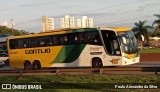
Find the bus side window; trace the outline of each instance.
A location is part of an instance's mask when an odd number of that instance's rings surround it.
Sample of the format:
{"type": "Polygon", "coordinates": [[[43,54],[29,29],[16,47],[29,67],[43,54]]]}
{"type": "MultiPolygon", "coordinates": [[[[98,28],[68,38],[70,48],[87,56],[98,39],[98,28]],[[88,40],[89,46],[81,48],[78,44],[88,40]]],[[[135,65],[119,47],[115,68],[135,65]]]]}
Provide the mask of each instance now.
{"type": "Polygon", "coordinates": [[[86,33],[85,38],[86,36],[86,43],[89,44],[98,45],[102,45],[99,34],[97,33],[99,32],[88,32],[90,33],[86,33]]]}
{"type": "Polygon", "coordinates": [[[38,47],[39,45],[38,41],[38,37],[32,37],[34,38],[30,38],[29,41],[29,47],[38,47]]]}
{"type": "Polygon", "coordinates": [[[59,45],[67,45],[68,43],[68,39],[67,34],[62,34],[64,35],[61,35],[57,38],[59,38],[59,45]]]}
{"type": "Polygon", "coordinates": [[[75,44],[75,40],[78,40],[75,36],[74,32],[73,34],[68,33],[70,34],[67,34],[67,36],[68,40],[67,45],[70,45],[75,44]]]}
{"type": "Polygon", "coordinates": [[[65,39],[63,35],[62,34],[59,38],[59,41],[60,45],[64,45],[65,41],[65,39]]]}
{"type": "Polygon", "coordinates": [[[23,47],[25,48],[29,47],[29,43],[28,39],[24,39],[23,42],[23,47]]]}
{"type": "Polygon", "coordinates": [[[111,41],[111,46],[112,54],[116,55],[120,55],[120,48],[119,48],[117,39],[115,39],[111,41]]]}
{"type": "Polygon", "coordinates": [[[68,43],[68,38],[66,34],[63,39],[64,39],[64,45],[67,45],[68,43]]]}
{"type": "Polygon", "coordinates": [[[55,46],[59,44],[58,41],[58,37],[56,36],[51,37],[53,38],[53,45],[55,46]]]}
{"type": "Polygon", "coordinates": [[[120,55],[121,54],[120,51],[118,40],[116,36],[115,32],[111,31],[102,31],[102,34],[105,46],[108,53],[112,55],[120,55]]]}
{"type": "Polygon", "coordinates": [[[52,45],[51,36],[45,36],[43,37],[39,37],[39,40],[40,46],[51,46],[52,45]]]}
{"type": "Polygon", "coordinates": [[[28,46],[28,40],[26,39],[18,39],[18,48],[27,48],[28,46]]]}
{"type": "Polygon", "coordinates": [[[74,36],[74,41],[75,43],[79,43],[78,39],[79,41],[77,34],[74,36]]]}
{"type": "Polygon", "coordinates": [[[10,49],[14,49],[18,48],[18,43],[17,39],[14,39],[9,41],[10,45],[10,49]]]}
{"type": "Polygon", "coordinates": [[[84,36],[82,33],[79,33],[78,36],[79,39],[79,43],[84,44],[85,41],[84,36]]]}
{"type": "Polygon", "coordinates": [[[90,40],[91,36],[89,33],[85,33],[85,42],[86,44],[90,44],[90,40]]]}

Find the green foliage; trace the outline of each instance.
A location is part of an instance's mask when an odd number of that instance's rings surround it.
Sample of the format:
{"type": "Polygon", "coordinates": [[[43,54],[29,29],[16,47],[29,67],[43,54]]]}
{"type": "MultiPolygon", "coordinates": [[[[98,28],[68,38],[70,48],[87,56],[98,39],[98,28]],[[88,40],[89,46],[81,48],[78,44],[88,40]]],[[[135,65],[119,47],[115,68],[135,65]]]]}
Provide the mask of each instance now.
{"type": "Polygon", "coordinates": [[[145,21],[138,21],[140,22],[133,24],[136,26],[131,30],[134,30],[132,31],[136,33],[135,36],[139,39],[140,39],[140,35],[143,35],[144,36],[146,41],[147,41],[148,44],[149,40],[149,36],[148,29],[152,29],[153,27],[149,25],[146,25],[147,21],[148,20],[143,20],[145,21]]]}
{"type": "MultiPolygon", "coordinates": [[[[46,83],[47,83],[45,87],[51,86],[49,87],[52,87],[55,83],[56,87],[60,85],[56,85],[56,83],[75,83],[74,85],[68,84],[66,84],[70,87],[72,87],[72,89],[66,88],[68,89],[58,89],[34,90],[5,90],[5,92],[7,91],[8,92],[27,91],[25,92],[103,92],[101,91],[108,92],[128,92],[132,91],[139,92],[140,89],[122,89],[124,90],[116,89],[108,89],[104,87],[107,86],[102,84],[104,83],[132,83],[130,84],[135,83],[158,83],[160,82],[159,77],[160,76],[154,75],[148,75],[150,74],[144,75],[108,75],[97,75],[99,74],[93,75],[71,75],[65,74],[61,75],[57,75],[39,76],[23,76],[23,79],[19,80],[17,80],[16,76],[0,76],[0,83],[22,83],[26,84],[33,83],[42,83],[42,85],[46,83]],[[86,87],[89,89],[73,89],[76,88],[78,87],[76,86],[81,87],[86,87]],[[102,88],[100,86],[101,84],[103,89],[99,89],[99,87],[102,88]],[[51,84],[53,85],[48,85],[48,83],[51,84]],[[98,83],[100,83],[100,85],[99,85],[98,83]],[[91,84],[93,83],[94,85],[91,84]],[[98,85],[95,85],[96,84],[98,85]]],[[[142,89],[140,90],[145,90],[142,92],[146,92],[146,90],[142,89]]],[[[156,92],[152,90],[151,92],[156,92]]],[[[156,88],[155,90],[158,92],[156,88]]],[[[2,91],[1,89],[0,91],[2,91]]],[[[149,90],[148,92],[150,92],[149,90]]]]}
{"type": "Polygon", "coordinates": [[[146,49],[140,50],[140,53],[160,53],[160,48],[148,48],[150,49],[146,49]]]}
{"type": "Polygon", "coordinates": [[[29,34],[30,33],[23,30],[11,29],[13,28],[8,28],[5,26],[0,26],[0,35],[7,34],[13,35],[12,34],[12,32],[13,30],[13,34],[16,36],[29,34]]]}
{"type": "Polygon", "coordinates": [[[13,77],[9,76],[8,77],[4,76],[0,76],[0,83],[153,83],[160,82],[158,79],[159,78],[155,75],[99,75],[97,74],[93,75],[60,75],[56,76],[50,75],[52,76],[23,76],[23,79],[18,81],[16,76],[11,76],[13,77]]]}
{"type": "Polygon", "coordinates": [[[157,20],[154,21],[152,25],[155,26],[153,25],[157,25],[157,26],[153,34],[155,35],[153,36],[156,36],[160,34],[160,14],[154,14],[155,17],[157,17],[157,20]]]}

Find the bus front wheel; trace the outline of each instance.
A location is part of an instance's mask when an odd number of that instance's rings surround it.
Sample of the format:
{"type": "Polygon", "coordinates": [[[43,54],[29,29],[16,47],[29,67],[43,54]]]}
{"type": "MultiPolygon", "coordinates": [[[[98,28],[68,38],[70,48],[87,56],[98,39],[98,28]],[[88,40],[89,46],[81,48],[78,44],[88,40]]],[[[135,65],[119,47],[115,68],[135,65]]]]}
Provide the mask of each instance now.
{"type": "Polygon", "coordinates": [[[99,58],[93,58],[92,63],[92,67],[95,68],[99,68],[103,67],[103,64],[101,59],[99,58]]]}
{"type": "Polygon", "coordinates": [[[24,64],[24,70],[30,70],[31,68],[31,62],[29,61],[25,61],[24,64]]]}

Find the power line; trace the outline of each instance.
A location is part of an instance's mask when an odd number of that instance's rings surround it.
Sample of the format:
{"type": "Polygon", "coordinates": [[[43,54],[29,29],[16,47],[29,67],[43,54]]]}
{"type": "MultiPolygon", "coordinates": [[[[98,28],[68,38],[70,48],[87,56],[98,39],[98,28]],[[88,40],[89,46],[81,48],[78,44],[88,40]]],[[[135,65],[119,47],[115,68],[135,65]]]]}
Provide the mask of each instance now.
{"type": "MultiPolygon", "coordinates": [[[[107,7],[107,10],[111,8],[119,7],[120,6],[132,4],[136,2],[139,2],[139,0],[136,0],[134,1],[122,3],[115,5],[105,7],[91,10],[85,11],[79,13],[78,11],[78,13],[74,13],[74,15],[81,15],[85,13],[92,12],[100,11],[101,10],[105,10],[107,7]]],[[[115,16],[121,14],[129,13],[134,11],[138,11],[137,10],[134,10],[130,11],[124,11],[117,14],[112,15],[115,16]]],[[[102,15],[101,16],[97,16],[94,18],[108,17],[106,15],[102,15]]],[[[19,25],[26,24],[30,24],[26,22],[23,23],[17,25],[19,25]]],[[[29,21],[35,22],[35,21],[31,20],[29,21]]],[[[41,19],[37,19],[35,20],[40,20],[41,19]]],[[[129,20],[131,19],[127,19],[125,20],[129,20]]],[[[142,17],[137,17],[140,18],[142,17]]],[[[100,23],[103,24],[105,23],[100,23]]],[[[134,17],[133,19],[135,19],[134,17]]],[[[123,19],[122,21],[124,21],[123,19]]],[[[36,21],[37,22],[39,21],[36,21]]],[[[119,20],[119,22],[120,22],[120,21],[119,20]]],[[[114,22],[113,21],[113,23],[114,23],[114,22]]],[[[40,28],[40,27],[39,26],[39,28],[40,28]]],[[[34,27],[34,29],[35,29],[35,28],[34,27]]]]}
{"type": "MultiPolygon", "coordinates": [[[[116,16],[116,15],[129,13],[134,12],[141,12],[143,10],[135,9],[137,10],[128,11],[120,12],[116,14],[115,14],[111,16],[116,16]]],[[[154,6],[150,6],[150,7],[143,8],[146,10],[147,8],[147,10],[152,9],[154,9],[154,6]],[[151,7],[152,7],[152,8],[151,9],[151,7]]],[[[99,17],[94,17],[96,18],[107,17],[109,16],[97,16],[99,17]]]]}
{"type": "Polygon", "coordinates": [[[145,16],[134,18],[127,19],[115,21],[109,22],[100,23],[99,25],[101,25],[111,23],[115,23],[123,21],[132,20],[143,18],[153,17],[150,15],[147,16],[145,16]]]}
{"type": "MultiPolygon", "coordinates": [[[[132,4],[136,2],[141,2],[139,0],[135,0],[135,1],[123,3],[117,4],[119,5],[114,5],[101,8],[91,10],[80,12],[79,11],[78,14],[82,14],[90,12],[93,12],[106,9],[107,8],[108,9],[117,7],[125,5],[132,4]]],[[[73,13],[76,14],[77,14],[77,13],[73,13]]]]}
{"type": "MultiPolygon", "coordinates": [[[[138,0],[135,1],[123,3],[121,3],[117,5],[109,6],[97,9],[90,10],[76,13],[72,13],[69,15],[78,15],[76,14],[81,15],[85,13],[92,12],[93,12],[105,9],[108,8],[106,9],[118,7],[124,5],[133,4],[135,2],[140,1],[138,0]]],[[[18,25],[27,24],[29,23],[26,22],[21,22],[23,23],[18,23],[18,25]]],[[[36,21],[34,20],[29,20],[32,21],[36,21]]],[[[41,19],[37,19],[35,20],[39,20],[41,19]]],[[[61,14],[60,16],[62,16],[61,14]]]]}

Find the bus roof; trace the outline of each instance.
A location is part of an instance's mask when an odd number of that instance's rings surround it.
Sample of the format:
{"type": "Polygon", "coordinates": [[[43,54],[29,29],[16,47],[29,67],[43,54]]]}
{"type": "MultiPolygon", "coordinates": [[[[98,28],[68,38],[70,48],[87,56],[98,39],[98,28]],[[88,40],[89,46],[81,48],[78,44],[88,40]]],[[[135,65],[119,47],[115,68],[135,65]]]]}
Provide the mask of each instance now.
{"type": "Polygon", "coordinates": [[[42,36],[42,33],[44,35],[48,35],[61,34],[70,33],[79,32],[83,32],[96,30],[100,28],[100,30],[113,30],[119,32],[132,30],[130,28],[126,27],[98,27],[96,28],[71,28],[73,29],[69,28],[61,29],[52,30],[44,32],[37,33],[28,35],[19,36],[15,36],[9,37],[9,39],[12,38],[10,39],[14,38],[12,39],[16,38],[14,39],[19,38],[31,37],[36,36],[42,36]]]}
{"type": "Polygon", "coordinates": [[[100,30],[113,30],[118,32],[122,32],[131,30],[131,28],[125,27],[100,27],[100,30]]]}
{"type": "MultiPolygon", "coordinates": [[[[69,28],[59,29],[48,31],[49,32],[54,32],[52,31],[56,32],[57,30],[57,32],[64,31],[72,31],[70,30],[75,31],[82,31],[82,30],[86,31],[90,31],[100,28],[101,29],[108,30],[109,28],[109,30],[122,31],[128,31],[132,29],[128,27],[95,27],[93,28],[69,28]]],[[[43,31],[42,33],[44,33],[43,31]]]]}

